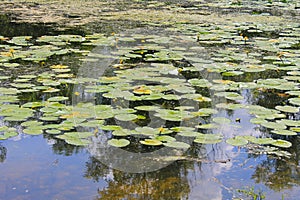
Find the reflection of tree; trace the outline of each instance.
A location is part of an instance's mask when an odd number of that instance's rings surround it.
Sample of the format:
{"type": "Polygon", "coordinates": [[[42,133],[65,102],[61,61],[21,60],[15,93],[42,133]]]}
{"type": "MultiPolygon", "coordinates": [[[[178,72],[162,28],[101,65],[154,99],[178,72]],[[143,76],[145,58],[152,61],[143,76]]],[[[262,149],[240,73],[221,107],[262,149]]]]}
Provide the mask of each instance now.
{"type": "MultiPolygon", "coordinates": [[[[70,156],[70,155],[79,153],[82,149],[83,147],[71,145],[66,143],[65,141],[57,139],[54,139],[53,137],[50,139],[55,140],[55,144],[52,145],[52,149],[55,154],[65,155],[66,156],[70,156]]],[[[47,136],[44,137],[47,137],[48,135],[48,140],[49,138],[48,134],[47,136]]]]}
{"type": "Polygon", "coordinates": [[[279,191],[283,189],[289,189],[296,185],[300,185],[300,170],[298,166],[299,160],[299,155],[300,150],[299,139],[293,140],[293,147],[291,150],[292,157],[288,159],[284,159],[274,158],[269,157],[256,167],[255,173],[251,177],[258,183],[264,183],[270,188],[276,191],[279,191]]]}
{"type": "Polygon", "coordinates": [[[261,182],[266,184],[267,186],[276,191],[279,191],[283,189],[288,189],[292,188],[295,184],[300,186],[300,178],[299,169],[297,169],[296,165],[291,165],[287,162],[282,160],[276,159],[271,159],[269,158],[263,162],[259,165],[257,167],[254,174],[253,173],[252,178],[257,182],[255,183],[259,183],[261,182]]]}
{"type": "Polygon", "coordinates": [[[89,161],[86,165],[87,169],[85,176],[93,179],[97,181],[99,180],[99,178],[112,176],[112,179],[109,179],[107,188],[99,191],[99,199],[131,199],[151,199],[155,200],[160,199],[168,200],[179,199],[188,199],[188,195],[190,191],[188,181],[185,173],[181,171],[180,163],[176,162],[158,171],[147,173],[126,173],[112,169],[111,170],[95,158],[91,157],[89,161]]]}
{"type": "Polygon", "coordinates": [[[0,146],[0,162],[4,162],[4,161],[6,158],[7,151],[6,147],[5,147],[1,145],[0,146]]]}

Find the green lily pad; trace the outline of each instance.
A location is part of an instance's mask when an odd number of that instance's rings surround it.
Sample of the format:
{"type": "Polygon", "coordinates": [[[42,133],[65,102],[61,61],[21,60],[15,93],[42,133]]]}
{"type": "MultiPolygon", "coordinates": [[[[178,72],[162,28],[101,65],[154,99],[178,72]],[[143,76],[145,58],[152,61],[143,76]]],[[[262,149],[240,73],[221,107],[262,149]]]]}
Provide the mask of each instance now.
{"type": "Polygon", "coordinates": [[[69,99],[68,97],[60,96],[54,96],[56,97],[52,97],[47,100],[48,101],[56,102],[59,101],[65,101],[69,99]]]}
{"type": "Polygon", "coordinates": [[[159,135],[161,136],[157,136],[152,139],[158,140],[164,142],[169,142],[176,141],[176,138],[166,135],[159,135]]]}
{"type": "Polygon", "coordinates": [[[294,131],[299,133],[300,131],[300,127],[291,127],[290,130],[293,131],[294,131]]]}
{"type": "Polygon", "coordinates": [[[25,108],[33,108],[42,107],[45,105],[41,102],[30,102],[23,104],[22,107],[25,108]]]}
{"type": "Polygon", "coordinates": [[[197,125],[196,128],[203,129],[214,129],[219,127],[219,125],[214,123],[208,123],[210,124],[205,124],[197,125]]]}
{"type": "Polygon", "coordinates": [[[253,143],[262,145],[266,144],[270,144],[274,142],[274,139],[270,138],[257,138],[252,136],[248,136],[250,137],[247,137],[248,141],[249,141],[253,143]]]}
{"type": "Polygon", "coordinates": [[[153,136],[159,134],[159,130],[149,127],[145,127],[147,126],[143,127],[136,127],[135,130],[137,133],[138,134],[140,134],[148,136],[153,136]]]}
{"type": "Polygon", "coordinates": [[[30,127],[25,129],[24,128],[23,133],[31,135],[39,135],[43,133],[43,129],[41,129],[38,127],[30,128],[30,127]]]}
{"type": "Polygon", "coordinates": [[[287,130],[273,130],[270,132],[280,135],[288,135],[292,136],[293,135],[297,135],[297,133],[293,131],[287,130]]]}
{"type": "Polygon", "coordinates": [[[200,134],[202,135],[198,135],[194,141],[195,143],[208,144],[214,144],[218,143],[222,141],[223,137],[221,134],[200,134]]]}
{"type": "MultiPolygon", "coordinates": [[[[0,140],[4,140],[14,137],[18,135],[18,133],[15,128],[10,128],[6,127],[6,129],[1,131],[1,132],[4,131],[4,133],[2,134],[0,134],[0,140]]],[[[0,127],[1,130],[3,127],[0,127]]]]}
{"type": "Polygon", "coordinates": [[[265,121],[267,122],[262,122],[261,125],[267,128],[274,129],[279,130],[277,129],[282,130],[287,128],[285,124],[283,123],[271,122],[265,121]]]}
{"type": "Polygon", "coordinates": [[[230,71],[222,73],[222,76],[237,76],[242,74],[245,72],[237,71],[230,71]]]}
{"type": "Polygon", "coordinates": [[[132,130],[125,129],[121,129],[119,130],[114,130],[112,133],[112,135],[117,136],[127,136],[132,134],[132,130]]]}
{"type": "Polygon", "coordinates": [[[188,131],[186,132],[193,131],[196,129],[192,127],[186,127],[180,126],[182,127],[172,127],[171,130],[177,132],[183,132],[188,131]]]}
{"type": "Polygon", "coordinates": [[[21,125],[26,127],[31,126],[39,126],[43,124],[43,122],[35,121],[27,121],[22,123],[21,124],[21,125]]]}
{"type": "Polygon", "coordinates": [[[295,113],[299,112],[299,107],[287,106],[288,105],[284,106],[277,106],[274,108],[283,112],[291,113],[295,113]]]}
{"type": "Polygon", "coordinates": [[[218,124],[227,124],[231,123],[231,120],[227,118],[223,117],[216,117],[212,119],[212,121],[218,124]]]}
{"type": "Polygon", "coordinates": [[[38,118],[43,121],[57,121],[60,119],[58,117],[52,116],[46,116],[38,118]]]}
{"type": "Polygon", "coordinates": [[[208,80],[204,79],[191,79],[187,81],[193,86],[200,87],[211,87],[212,85],[208,80]]]}
{"type": "Polygon", "coordinates": [[[294,105],[300,106],[300,97],[296,97],[298,98],[292,98],[288,99],[289,103],[293,104],[294,105]]]}
{"type": "Polygon", "coordinates": [[[158,112],[154,114],[157,117],[159,117],[165,120],[172,121],[181,121],[189,119],[194,117],[189,112],[185,111],[172,110],[166,109],[161,109],[156,111],[158,112]]]}
{"type": "Polygon", "coordinates": [[[190,145],[186,143],[177,141],[169,141],[165,143],[162,144],[165,146],[173,148],[182,149],[186,149],[190,148],[190,145]]]}
{"type": "Polygon", "coordinates": [[[118,130],[122,129],[122,127],[115,125],[102,125],[101,124],[100,129],[110,131],[118,130]]]}
{"type": "Polygon", "coordinates": [[[196,137],[202,134],[203,133],[201,133],[194,131],[182,131],[177,134],[184,137],[196,137]]]}
{"type": "Polygon", "coordinates": [[[48,134],[51,134],[56,135],[61,133],[61,131],[56,129],[50,129],[46,130],[47,135],[48,134]]]}
{"type": "Polygon", "coordinates": [[[287,148],[288,148],[292,146],[292,143],[288,141],[279,139],[278,140],[274,140],[276,141],[271,144],[278,147],[287,148]]]}
{"type": "Polygon", "coordinates": [[[244,99],[243,96],[240,95],[240,94],[233,92],[218,92],[220,93],[215,93],[215,95],[221,97],[225,97],[226,99],[233,100],[242,100],[244,99]]]}
{"type": "Polygon", "coordinates": [[[154,111],[159,109],[159,107],[157,106],[138,106],[134,107],[136,110],[149,111],[154,111]]]}
{"type": "Polygon", "coordinates": [[[230,144],[234,146],[243,146],[247,144],[248,144],[248,140],[242,137],[233,137],[235,138],[230,138],[226,140],[226,143],[230,144]]]}
{"type": "Polygon", "coordinates": [[[9,95],[14,95],[19,93],[19,90],[15,88],[4,88],[0,87],[0,94],[9,95]]]}
{"type": "Polygon", "coordinates": [[[92,132],[67,132],[62,135],[56,137],[58,138],[62,138],[61,139],[64,137],[66,138],[70,137],[84,139],[94,135],[92,132]]]}
{"type": "Polygon", "coordinates": [[[59,135],[55,137],[63,140],[66,142],[66,143],[77,146],[85,146],[89,144],[90,142],[89,140],[83,139],[75,136],[63,134],[64,135],[59,135]]]}
{"type": "Polygon", "coordinates": [[[278,122],[281,122],[288,126],[300,126],[300,121],[298,120],[283,119],[282,119],[278,122]]]}
{"type": "Polygon", "coordinates": [[[161,141],[154,139],[146,139],[142,141],[139,142],[142,144],[150,146],[159,146],[163,144],[161,141]]]}
{"type": "Polygon", "coordinates": [[[121,114],[113,116],[118,120],[123,121],[131,121],[137,119],[138,116],[134,114],[121,114]]]}

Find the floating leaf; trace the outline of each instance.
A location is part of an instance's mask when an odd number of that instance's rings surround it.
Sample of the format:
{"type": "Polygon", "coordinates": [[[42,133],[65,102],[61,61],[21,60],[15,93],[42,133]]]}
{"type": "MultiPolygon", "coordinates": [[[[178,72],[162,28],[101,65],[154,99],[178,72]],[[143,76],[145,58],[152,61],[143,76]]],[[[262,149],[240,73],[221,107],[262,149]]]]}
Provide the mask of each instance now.
{"type": "Polygon", "coordinates": [[[157,136],[154,138],[152,139],[158,140],[164,142],[168,142],[175,141],[177,140],[173,137],[166,135],[160,135],[162,136],[157,136]]]}
{"type": "Polygon", "coordinates": [[[230,71],[222,73],[222,76],[235,76],[243,74],[245,72],[237,71],[230,71]]]}
{"type": "Polygon", "coordinates": [[[47,132],[45,133],[56,135],[61,133],[61,131],[56,129],[50,129],[45,131],[47,132]]]}
{"type": "Polygon", "coordinates": [[[172,127],[171,130],[177,132],[183,132],[188,131],[186,132],[193,131],[196,129],[192,127],[184,127],[180,126],[182,127],[172,127]]]}
{"type": "Polygon", "coordinates": [[[293,131],[287,130],[273,130],[270,132],[280,135],[291,135],[289,136],[293,135],[297,135],[297,133],[293,131]]]}
{"type": "Polygon", "coordinates": [[[300,106],[300,97],[296,97],[298,98],[292,98],[288,99],[289,102],[294,105],[300,106]]]}
{"type": "Polygon", "coordinates": [[[215,144],[221,142],[223,137],[221,134],[200,134],[202,135],[198,135],[194,141],[194,142],[198,143],[207,144],[215,144]]]}
{"type": "Polygon", "coordinates": [[[60,96],[54,96],[56,97],[52,97],[47,100],[50,101],[55,102],[58,101],[65,101],[69,99],[68,97],[60,96]]]}
{"type": "Polygon", "coordinates": [[[138,116],[134,114],[121,114],[113,116],[118,120],[123,121],[131,121],[137,119],[138,116]]]}
{"type": "Polygon", "coordinates": [[[265,121],[267,122],[262,122],[261,125],[267,128],[274,129],[278,129],[276,130],[281,129],[286,129],[286,127],[284,123],[271,122],[265,121]]]}
{"type": "Polygon", "coordinates": [[[227,139],[226,142],[226,143],[230,144],[234,146],[242,146],[248,144],[248,140],[242,137],[238,137],[238,136],[236,137],[227,139]]]}
{"type": "Polygon", "coordinates": [[[226,99],[235,100],[240,100],[244,99],[243,96],[240,95],[240,94],[233,92],[218,92],[220,93],[215,93],[215,95],[221,97],[225,97],[226,99]]]}
{"type": "Polygon", "coordinates": [[[300,131],[300,127],[291,127],[290,130],[293,131],[294,131],[299,133],[300,131]]]}
{"type": "Polygon", "coordinates": [[[300,121],[299,120],[295,121],[297,120],[282,119],[278,122],[281,122],[288,126],[300,126],[300,121]]]}
{"type": "Polygon", "coordinates": [[[288,148],[292,146],[292,143],[288,141],[279,139],[278,140],[274,140],[276,141],[271,144],[278,147],[287,148],[288,148]]]}
{"type": "Polygon", "coordinates": [[[26,127],[31,126],[39,126],[43,124],[43,122],[35,121],[27,121],[22,123],[21,124],[21,125],[26,127]]]}
{"type": "Polygon", "coordinates": [[[163,144],[161,141],[154,139],[146,139],[142,141],[139,142],[142,144],[150,146],[159,146],[163,144]]]}
{"type": "Polygon", "coordinates": [[[112,135],[117,136],[126,136],[131,135],[133,131],[131,130],[125,129],[122,129],[118,130],[114,130],[112,133],[112,135]]]}
{"type": "Polygon", "coordinates": [[[23,130],[23,134],[24,133],[31,135],[39,135],[43,133],[43,129],[42,129],[38,127],[33,127],[35,128],[31,127],[33,128],[27,128],[23,130]]]}
{"type": "Polygon", "coordinates": [[[184,137],[196,137],[202,134],[203,133],[201,133],[194,131],[182,131],[177,134],[184,137]]]}
{"type": "Polygon", "coordinates": [[[115,130],[119,130],[123,128],[122,127],[115,125],[102,125],[99,127],[103,130],[111,131],[115,130]]]}
{"type": "Polygon", "coordinates": [[[108,141],[108,144],[115,147],[125,147],[129,145],[130,143],[130,141],[125,139],[112,139],[108,141]]]}
{"type": "Polygon", "coordinates": [[[287,106],[288,105],[284,106],[277,106],[274,108],[283,112],[291,113],[295,113],[299,112],[299,107],[287,106]]]}
{"type": "Polygon", "coordinates": [[[161,107],[155,106],[138,106],[134,107],[136,110],[149,111],[154,111],[159,109],[161,107]]]}
{"type": "Polygon", "coordinates": [[[208,123],[210,124],[205,124],[197,125],[196,128],[203,129],[214,129],[219,127],[220,126],[214,123],[208,123]]]}
{"type": "Polygon", "coordinates": [[[166,109],[159,109],[154,115],[161,118],[165,120],[172,121],[180,121],[192,118],[195,116],[192,116],[189,112],[185,111],[170,110],[166,109]]]}
{"type": "Polygon", "coordinates": [[[190,148],[190,145],[186,143],[177,141],[168,141],[167,143],[163,143],[163,145],[168,147],[180,149],[186,149],[190,148]]]}
{"type": "Polygon", "coordinates": [[[247,136],[249,137],[244,137],[244,138],[253,143],[262,145],[265,144],[270,144],[274,142],[274,139],[270,138],[258,138],[251,136],[247,136]]]}
{"type": "Polygon", "coordinates": [[[143,127],[136,127],[135,130],[138,134],[146,135],[148,136],[152,136],[156,135],[160,133],[159,130],[149,127],[145,127],[147,126],[143,127]]]}
{"type": "Polygon", "coordinates": [[[22,107],[25,108],[33,108],[42,107],[45,105],[41,102],[30,102],[23,104],[22,107]]]}
{"type": "Polygon", "coordinates": [[[231,123],[231,120],[227,118],[223,117],[216,117],[212,119],[212,121],[218,124],[227,124],[231,123]]]}

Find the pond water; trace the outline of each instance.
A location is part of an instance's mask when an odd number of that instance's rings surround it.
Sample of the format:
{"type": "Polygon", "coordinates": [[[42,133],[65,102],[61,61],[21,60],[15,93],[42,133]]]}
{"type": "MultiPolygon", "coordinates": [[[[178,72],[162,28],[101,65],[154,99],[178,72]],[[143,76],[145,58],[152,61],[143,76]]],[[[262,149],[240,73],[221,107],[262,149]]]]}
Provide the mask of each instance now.
{"type": "MultiPolygon", "coordinates": [[[[94,23],[63,30],[56,24],[15,23],[10,15],[0,16],[0,123],[0,199],[24,200],[29,199],[161,199],[165,200],[184,199],[297,199],[300,194],[299,134],[300,130],[299,112],[300,98],[299,84],[300,76],[300,28],[298,20],[278,19],[272,11],[269,19],[264,12],[253,11],[254,19],[239,19],[231,18],[213,23],[183,23],[163,24],[128,21],[123,24],[118,21],[104,21],[100,24],[94,23]]],[[[224,8],[220,12],[228,13],[231,8],[224,8]]]]}

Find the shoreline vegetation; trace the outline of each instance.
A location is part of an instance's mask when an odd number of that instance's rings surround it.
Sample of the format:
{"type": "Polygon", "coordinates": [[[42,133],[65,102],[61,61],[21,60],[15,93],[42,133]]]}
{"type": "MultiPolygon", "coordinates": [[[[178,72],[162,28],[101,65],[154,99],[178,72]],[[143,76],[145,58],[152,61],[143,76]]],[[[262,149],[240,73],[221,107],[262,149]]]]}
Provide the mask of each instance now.
{"type": "Polygon", "coordinates": [[[0,6],[0,14],[9,16],[13,22],[20,23],[33,23],[56,24],[58,27],[63,28],[78,26],[82,26],[90,23],[94,23],[106,21],[110,21],[116,23],[121,21],[127,23],[131,22],[159,26],[167,26],[180,23],[190,23],[194,24],[207,23],[223,23],[227,21],[242,22],[273,22],[284,23],[291,22],[299,18],[299,10],[296,1],[288,1],[288,3],[283,3],[280,1],[265,3],[268,1],[215,1],[148,1],[144,0],[114,1],[77,0],[73,1],[69,0],[52,0],[48,1],[42,0],[16,0],[12,1],[4,0],[0,6]]]}

